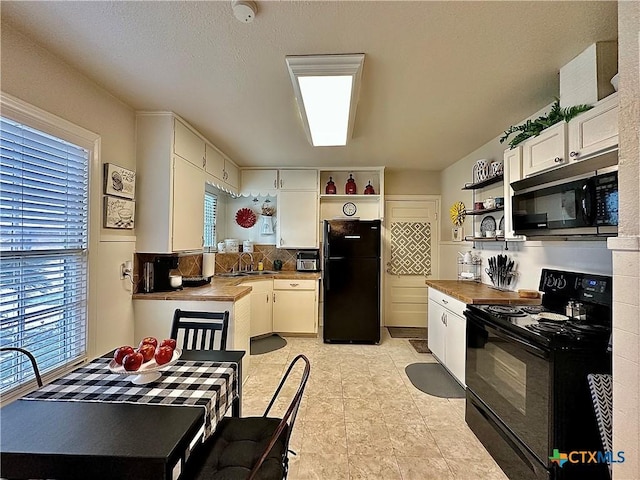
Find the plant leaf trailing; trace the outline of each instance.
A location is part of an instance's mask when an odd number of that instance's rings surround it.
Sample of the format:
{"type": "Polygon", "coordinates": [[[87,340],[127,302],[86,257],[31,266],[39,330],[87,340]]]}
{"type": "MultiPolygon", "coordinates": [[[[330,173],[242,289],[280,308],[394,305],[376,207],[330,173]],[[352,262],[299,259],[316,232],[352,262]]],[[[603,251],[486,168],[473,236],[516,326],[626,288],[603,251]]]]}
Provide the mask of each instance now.
{"type": "Polygon", "coordinates": [[[518,144],[531,137],[537,136],[545,129],[553,125],[562,121],[569,121],[581,113],[590,110],[594,106],[583,104],[577,105],[570,107],[561,108],[557,97],[548,114],[541,116],[534,120],[527,120],[524,124],[517,126],[511,126],[500,139],[500,143],[504,143],[511,134],[517,133],[517,135],[510,140],[509,144],[511,149],[515,148],[518,144]]]}

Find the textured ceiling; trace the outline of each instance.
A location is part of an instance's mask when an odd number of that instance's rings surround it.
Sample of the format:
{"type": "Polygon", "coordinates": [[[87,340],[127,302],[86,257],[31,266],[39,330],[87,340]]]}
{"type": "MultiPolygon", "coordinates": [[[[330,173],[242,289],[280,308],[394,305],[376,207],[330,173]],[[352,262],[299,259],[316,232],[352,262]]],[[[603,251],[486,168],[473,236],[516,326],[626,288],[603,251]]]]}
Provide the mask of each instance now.
{"type": "Polygon", "coordinates": [[[558,69],[595,41],[617,39],[617,2],[454,2],[259,1],[254,23],[242,24],[233,17],[230,1],[186,2],[57,2],[26,2],[2,1],[2,18],[137,110],[171,110],[183,117],[240,165],[273,166],[385,165],[390,168],[413,168],[440,170],[473,151],[505,129],[552,102],[559,93],[558,69]],[[363,81],[353,138],[347,147],[310,147],[302,130],[285,64],[285,55],[366,53],[363,81]]]}

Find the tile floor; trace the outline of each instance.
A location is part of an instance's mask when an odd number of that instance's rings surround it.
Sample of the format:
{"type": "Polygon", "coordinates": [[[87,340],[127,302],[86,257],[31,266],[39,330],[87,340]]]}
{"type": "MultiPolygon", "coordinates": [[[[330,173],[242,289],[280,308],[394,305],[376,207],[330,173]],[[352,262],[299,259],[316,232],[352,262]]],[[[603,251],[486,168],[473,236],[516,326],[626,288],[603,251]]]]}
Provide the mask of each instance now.
{"type": "Polygon", "coordinates": [[[289,362],[299,353],[304,353],[311,362],[311,374],[295,425],[290,446],[298,455],[290,455],[289,479],[353,480],[357,479],[398,480],[460,479],[503,480],[507,478],[464,422],[464,399],[444,399],[428,395],[414,388],[403,370],[410,363],[436,361],[431,354],[417,354],[406,339],[392,338],[384,328],[380,345],[329,345],[323,343],[321,333],[317,339],[287,337],[288,346],[270,353],[251,357],[252,371],[243,388],[243,416],[262,414],[289,362]]]}

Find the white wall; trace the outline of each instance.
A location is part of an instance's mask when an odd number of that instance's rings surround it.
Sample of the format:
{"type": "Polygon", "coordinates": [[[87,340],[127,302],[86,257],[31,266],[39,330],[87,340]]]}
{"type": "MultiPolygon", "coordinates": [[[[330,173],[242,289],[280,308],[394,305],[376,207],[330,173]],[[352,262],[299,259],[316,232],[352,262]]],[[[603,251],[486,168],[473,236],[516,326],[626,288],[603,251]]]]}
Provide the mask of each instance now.
{"type": "MultiPolygon", "coordinates": [[[[7,24],[2,23],[0,48],[1,72],[0,83],[2,91],[102,136],[100,158],[103,163],[114,163],[135,171],[135,120],[133,110],[93,82],[7,24]]],[[[90,263],[95,266],[90,273],[94,295],[90,297],[90,333],[89,356],[97,356],[121,344],[133,342],[133,313],[129,280],[119,280],[119,268],[121,263],[132,258],[135,247],[135,232],[101,229],[97,251],[90,251],[90,263]]],[[[101,205],[91,205],[90,215],[101,215],[101,205]]]]}

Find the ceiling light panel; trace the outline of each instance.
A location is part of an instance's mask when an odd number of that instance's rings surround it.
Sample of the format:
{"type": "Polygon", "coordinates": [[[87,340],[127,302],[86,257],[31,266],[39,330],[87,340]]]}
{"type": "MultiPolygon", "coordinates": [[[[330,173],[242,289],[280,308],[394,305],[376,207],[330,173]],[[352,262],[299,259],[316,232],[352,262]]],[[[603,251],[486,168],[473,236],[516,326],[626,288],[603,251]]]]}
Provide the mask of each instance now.
{"type": "Polygon", "coordinates": [[[329,55],[287,56],[286,60],[304,129],[308,139],[313,146],[344,146],[351,137],[355,118],[364,58],[364,54],[351,54],[347,55],[329,55]]]}

